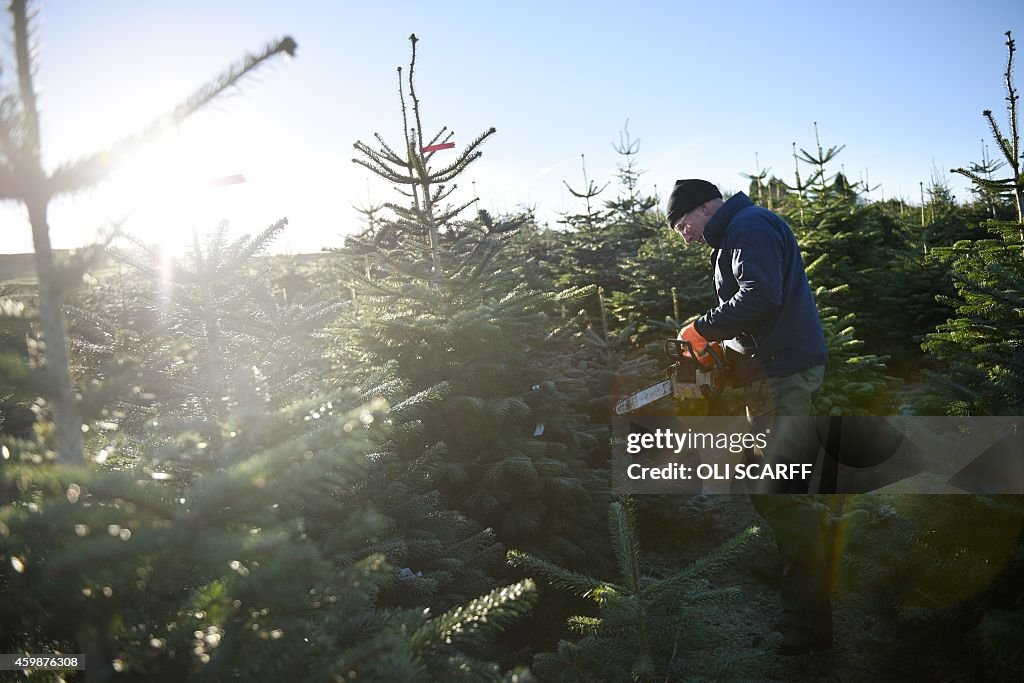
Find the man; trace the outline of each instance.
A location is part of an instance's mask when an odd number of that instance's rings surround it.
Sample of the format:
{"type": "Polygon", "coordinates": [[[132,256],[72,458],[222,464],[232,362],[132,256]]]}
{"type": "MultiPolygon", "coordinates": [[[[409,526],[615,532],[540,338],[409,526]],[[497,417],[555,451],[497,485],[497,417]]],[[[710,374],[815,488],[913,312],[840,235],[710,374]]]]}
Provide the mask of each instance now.
{"type": "MultiPolygon", "coordinates": [[[[821,323],[795,237],[783,218],[755,204],[742,192],[725,201],[716,186],[702,179],[685,179],[676,181],[668,202],[668,223],[689,242],[707,243],[713,250],[714,282],[719,304],[685,327],[678,336],[691,343],[698,357],[710,341],[723,342],[731,360],[733,385],[744,388],[747,416],[754,432],[769,432],[768,447],[750,454],[754,462],[815,464],[819,445],[812,418],[812,393],[822,385],[827,351],[821,323]]],[[[817,502],[807,493],[809,481],[799,480],[759,481],[751,490],[751,502],[773,530],[782,560],[781,598],[784,618],[777,628],[784,634],[779,653],[792,655],[827,649],[832,645],[832,613],[817,502]]]]}

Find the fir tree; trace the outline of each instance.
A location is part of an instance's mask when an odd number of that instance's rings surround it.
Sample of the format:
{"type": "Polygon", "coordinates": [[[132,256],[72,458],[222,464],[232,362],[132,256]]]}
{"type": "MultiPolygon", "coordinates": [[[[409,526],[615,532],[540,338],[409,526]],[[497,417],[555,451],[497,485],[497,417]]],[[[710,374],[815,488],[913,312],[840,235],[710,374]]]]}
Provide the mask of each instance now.
{"type": "MultiPolygon", "coordinates": [[[[951,171],[969,178],[982,192],[998,196],[1011,196],[1016,206],[1018,224],[1024,225],[1024,173],[1022,173],[1018,110],[1019,99],[1013,77],[1013,62],[1015,51],[1015,42],[1012,38],[1012,32],[1006,31],[1007,63],[1003,79],[1006,92],[1007,111],[1009,126],[1009,133],[1005,134],[995,119],[991,110],[987,109],[982,112],[990,128],[994,141],[1001,151],[1010,172],[1008,177],[994,180],[989,177],[989,171],[996,170],[994,166],[976,167],[971,169],[957,168],[951,171]]],[[[1019,235],[1024,242],[1024,229],[1019,235]]]]}
{"type": "MultiPolygon", "coordinates": [[[[266,412],[280,410],[322,388],[327,362],[322,351],[327,327],[348,304],[323,286],[303,295],[266,287],[268,265],[256,257],[285,226],[282,219],[258,235],[231,240],[222,222],[202,246],[197,237],[192,253],[170,263],[152,248],[122,255],[151,287],[140,292],[139,299],[158,313],[150,327],[128,341],[141,367],[140,381],[155,398],[149,415],[157,423],[195,434],[183,452],[180,440],[169,440],[150,429],[138,436],[163,463],[164,470],[180,471],[182,479],[225,466],[232,455],[223,449],[224,437],[217,416],[230,408],[234,414],[231,443],[258,447],[266,435],[266,412]],[[220,388],[241,381],[255,400],[239,406],[220,388]]],[[[403,398],[403,383],[385,371],[364,379],[362,396],[398,399],[388,415],[389,430],[374,439],[359,482],[345,487],[327,479],[299,495],[308,535],[324,553],[338,561],[355,562],[369,554],[380,554],[403,576],[382,586],[377,602],[384,607],[431,609],[437,614],[492,590],[503,551],[491,532],[441,505],[436,491],[431,491],[423,464],[400,460],[398,452],[416,432],[418,423],[435,404],[428,393],[403,398]],[[338,525],[353,506],[372,513],[377,525],[357,546],[352,534],[338,525]]],[[[302,418],[316,421],[337,408],[326,400],[302,418]]],[[[355,379],[350,376],[335,384],[338,391],[352,390],[355,379]]]]}
{"type": "Polygon", "coordinates": [[[661,374],[659,363],[636,350],[634,326],[628,326],[617,331],[612,330],[603,291],[599,289],[598,294],[601,315],[598,326],[589,323],[580,335],[580,345],[572,360],[572,376],[577,377],[577,384],[585,388],[580,399],[594,428],[591,433],[601,446],[591,453],[589,461],[594,468],[607,468],[611,460],[610,437],[608,426],[614,403],[621,398],[651,382],[653,378],[661,374]]]}
{"type": "MultiPolygon", "coordinates": [[[[976,198],[976,203],[982,207],[986,218],[1001,220],[1013,220],[1009,212],[1015,209],[1014,200],[1006,195],[996,183],[993,174],[1006,166],[1005,162],[992,158],[987,144],[982,140],[981,162],[973,162],[965,169],[975,176],[983,178],[988,181],[984,187],[973,182],[970,190],[976,198]]],[[[975,222],[980,222],[983,218],[979,216],[975,222]]]]}
{"type": "Polygon", "coordinates": [[[791,209],[783,211],[783,215],[791,220],[807,264],[814,262],[824,255],[828,257],[816,266],[818,284],[830,288],[845,286],[843,311],[856,313],[859,333],[870,353],[892,356],[913,334],[895,324],[900,318],[897,313],[905,303],[900,297],[905,274],[913,271],[902,266],[906,245],[898,226],[883,213],[860,201],[861,184],[849,182],[842,173],[830,173],[829,166],[844,147],[823,148],[815,125],[817,147],[815,153],[801,149],[797,159],[812,168],[807,182],[798,183],[800,220],[794,223],[791,209]]]}
{"type": "Polygon", "coordinates": [[[640,192],[639,179],[643,172],[638,166],[639,141],[629,135],[628,122],[615,149],[623,159],[619,166],[617,197],[606,201],[601,221],[572,220],[563,257],[564,274],[560,282],[599,285],[600,297],[587,308],[591,320],[580,356],[588,371],[593,416],[608,415],[612,401],[650,382],[665,364],[663,345],[665,336],[674,337],[685,323],[675,326],[681,310],[690,314],[707,309],[714,300],[705,256],[666,227],[664,214],[657,208],[657,199],[640,192]],[[599,252],[606,256],[597,261],[590,257],[599,252]]]}
{"type": "Polygon", "coordinates": [[[663,357],[663,352],[656,347],[667,337],[674,337],[688,321],[714,307],[716,303],[706,249],[699,245],[688,245],[677,232],[668,228],[663,213],[652,212],[648,220],[660,228],[643,242],[636,254],[623,259],[624,278],[627,283],[624,292],[615,292],[609,297],[617,319],[625,319],[637,329],[639,345],[653,341],[655,355],[663,357]]]}
{"type": "MultiPolygon", "coordinates": [[[[571,228],[562,252],[562,275],[557,282],[562,286],[582,286],[595,285],[603,289],[614,315],[625,324],[640,324],[646,317],[636,315],[635,304],[631,305],[631,270],[626,260],[635,256],[643,244],[661,231],[664,222],[654,210],[657,200],[640,192],[639,179],[643,172],[639,169],[636,157],[640,141],[629,136],[628,121],[615,150],[623,158],[618,168],[619,193],[616,198],[605,201],[602,208],[594,209],[590,203],[607,185],[599,189],[583,174],[588,185],[586,191],[572,191],[574,196],[586,199],[586,214],[566,215],[562,221],[571,228]],[[624,307],[621,312],[617,310],[620,304],[624,307]]],[[[602,314],[593,302],[588,308],[595,323],[602,314]]]]}
{"type": "Polygon", "coordinates": [[[895,293],[901,290],[896,282],[900,264],[905,261],[902,237],[896,224],[876,209],[859,201],[860,184],[849,182],[842,173],[830,173],[828,164],[835,159],[843,147],[823,148],[815,125],[817,147],[815,152],[794,149],[794,159],[797,165],[796,179],[778,210],[794,230],[821,315],[829,356],[824,385],[816,396],[816,412],[832,415],[887,411],[885,390],[892,381],[885,374],[887,360],[907,345],[907,331],[893,324],[898,318],[894,313],[903,303],[895,293]],[[805,181],[800,174],[800,163],[812,167],[805,181]]]}
{"type": "Polygon", "coordinates": [[[494,215],[484,210],[477,210],[476,220],[487,231],[497,235],[505,235],[502,248],[495,254],[492,266],[493,276],[506,277],[533,290],[552,292],[557,291],[555,284],[559,276],[561,263],[560,256],[565,236],[554,230],[538,227],[533,210],[523,210],[516,213],[504,215],[494,215]]]}
{"type": "MultiPolygon", "coordinates": [[[[177,377],[177,393],[203,397],[201,404],[193,407],[198,413],[217,414],[222,394],[220,388],[240,367],[253,366],[268,377],[274,388],[274,399],[280,405],[304,396],[312,379],[319,377],[325,368],[322,349],[326,328],[347,304],[325,288],[312,288],[304,294],[269,287],[269,266],[256,259],[287,226],[287,219],[280,219],[257,234],[230,238],[227,221],[222,221],[202,243],[198,232],[194,233],[193,249],[183,257],[169,259],[156,248],[142,245],[140,250],[119,252],[118,258],[130,264],[139,280],[152,285],[138,294],[139,302],[155,313],[150,327],[128,341],[135,346],[158,339],[167,357],[187,355],[190,361],[159,368],[163,378],[177,377]]],[[[172,396],[170,386],[163,393],[166,400],[172,396]]]]}
{"type": "Polygon", "coordinates": [[[936,260],[950,267],[958,296],[940,298],[955,309],[957,315],[938,327],[921,346],[941,364],[942,371],[931,375],[929,387],[919,400],[921,409],[927,413],[949,414],[1018,415],[1024,407],[1024,365],[1021,361],[1024,344],[1024,327],[1017,312],[1024,306],[1024,296],[1020,284],[1024,275],[1019,225],[989,222],[988,226],[995,238],[959,243],[949,248],[937,248],[933,253],[936,260]]]}
{"type": "Polygon", "coordinates": [[[651,377],[660,369],[651,358],[635,353],[635,330],[633,324],[616,331],[611,327],[612,317],[602,289],[598,293],[601,314],[600,325],[596,330],[592,325],[585,331],[583,353],[591,352],[592,358],[587,375],[591,385],[587,393],[589,397],[588,404],[596,421],[601,421],[611,414],[611,405],[613,396],[620,396],[649,382],[651,377]]]}
{"type": "Polygon", "coordinates": [[[298,298],[285,305],[254,276],[254,257],[284,225],[281,221],[255,237],[229,241],[223,223],[203,247],[197,240],[191,262],[156,264],[156,254],[129,256],[152,289],[139,288],[130,310],[152,306],[160,311],[147,326],[120,339],[103,339],[92,326],[111,313],[109,282],[92,282],[99,295],[76,300],[70,314],[73,345],[90,347],[98,361],[77,370],[103,380],[86,402],[103,408],[85,442],[95,465],[76,469],[49,463],[41,440],[5,443],[4,457],[15,461],[0,485],[14,499],[0,511],[0,556],[24,599],[64,626],[40,618],[27,629],[11,627],[25,603],[16,601],[0,618],[13,647],[36,651],[56,645],[34,640],[36,633],[52,633],[58,648],[88,653],[90,670],[101,679],[119,670],[158,680],[291,678],[317,681],[354,671],[369,679],[498,680],[502,669],[477,655],[486,651],[473,633],[486,623],[500,627],[528,606],[533,592],[529,583],[499,589],[489,571],[500,562],[502,549],[488,532],[408,484],[424,471],[408,465],[399,471],[382,456],[427,401],[411,400],[387,410],[383,387],[338,387],[323,395],[319,373],[306,371],[319,360],[316,341],[339,307],[323,291],[309,307],[298,298]],[[143,425],[128,418],[115,378],[105,371],[127,348],[135,349],[136,378],[152,397],[143,425]]]}
{"type": "MultiPolygon", "coordinates": [[[[497,582],[496,575],[500,573],[503,548],[497,541],[493,530],[485,528],[455,510],[446,508],[432,481],[432,471],[443,443],[420,451],[420,458],[408,459],[408,454],[422,448],[423,425],[444,398],[440,393],[430,390],[409,396],[407,383],[385,372],[363,389],[364,395],[390,398],[393,402],[387,416],[388,431],[375,441],[367,459],[365,479],[353,493],[362,506],[374,510],[380,521],[380,528],[369,541],[368,550],[384,554],[393,565],[401,569],[402,580],[391,585],[382,595],[382,604],[406,608],[423,607],[439,612],[489,591],[497,582]]],[[[325,499],[318,504],[320,523],[316,532],[328,543],[339,534],[332,506],[352,505],[351,499],[338,499],[336,503],[325,499]]]]}
{"type": "Polygon", "coordinates": [[[607,212],[594,206],[596,199],[607,188],[608,182],[599,187],[592,179],[588,178],[585,161],[585,155],[581,153],[581,165],[584,184],[584,189],[575,189],[563,180],[563,184],[573,197],[584,200],[585,204],[585,213],[575,214],[565,214],[560,222],[574,228],[587,228],[591,230],[607,216],[607,212]]]}
{"type": "MultiPolygon", "coordinates": [[[[863,352],[864,342],[858,338],[854,325],[857,317],[852,313],[841,313],[836,306],[828,305],[831,298],[841,296],[846,287],[840,286],[832,289],[817,287],[815,292],[828,352],[825,375],[822,387],[814,395],[814,413],[820,415],[855,415],[886,414],[892,408],[887,391],[895,379],[886,375],[886,358],[863,352]]],[[[808,266],[808,276],[813,280],[815,263],[808,266]]]]}
{"type": "MultiPolygon", "coordinates": [[[[907,599],[892,602],[901,608],[900,616],[915,625],[914,631],[930,641],[944,644],[940,651],[952,654],[933,663],[939,676],[953,672],[972,678],[997,680],[1012,677],[1024,661],[1021,580],[1022,536],[1020,532],[1023,512],[1016,497],[949,496],[938,502],[919,501],[919,513],[909,519],[903,538],[912,544],[909,552],[893,555],[902,558],[905,581],[917,587],[907,599]]],[[[1016,222],[988,220],[982,224],[994,238],[957,242],[952,246],[933,249],[932,258],[949,268],[958,296],[941,298],[955,309],[957,315],[938,327],[922,346],[941,365],[919,398],[919,409],[925,413],[1019,415],[1024,407],[1024,367],[1021,363],[1024,331],[1019,312],[1024,305],[1022,253],[1021,186],[1017,98],[1012,76],[1014,41],[1007,31],[1007,66],[1004,73],[1010,134],[1004,136],[989,110],[983,113],[1013,175],[995,182],[975,170],[953,169],[972,179],[983,192],[1013,197],[1018,209],[1016,222]]],[[[886,576],[890,590],[902,584],[886,576]]]]}
{"type": "Polygon", "coordinates": [[[106,178],[133,152],[243,80],[248,74],[279,54],[295,55],[296,43],[291,37],[286,37],[268,46],[259,54],[250,56],[195,93],[171,112],[138,133],[124,138],[108,148],[62,166],[49,173],[43,168],[40,120],[33,66],[30,19],[26,0],[15,0],[10,6],[13,22],[13,38],[18,86],[16,94],[4,94],[0,106],[0,199],[17,201],[26,207],[32,229],[38,289],[38,319],[45,342],[46,366],[51,378],[49,386],[56,423],[57,455],[64,460],[77,463],[83,459],[81,422],[75,402],[76,391],[70,371],[63,306],[63,298],[82,263],[60,266],[50,244],[48,207],[52,199],[91,187],[106,178]]]}
{"type": "Polygon", "coordinates": [[[1007,32],[1008,55],[1005,76],[1010,133],[1005,137],[988,109],[983,113],[1012,172],[1012,177],[994,182],[963,169],[953,170],[970,178],[982,188],[1015,196],[1018,208],[1018,223],[989,220],[984,225],[994,237],[988,239],[958,242],[951,247],[935,248],[933,258],[950,269],[957,295],[940,299],[955,309],[956,315],[929,335],[922,347],[940,362],[943,371],[932,375],[930,385],[919,401],[923,410],[937,413],[1018,415],[1024,406],[1024,328],[1019,313],[1024,305],[1024,290],[1021,286],[1024,269],[1022,257],[1024,229],[1019,217],[1020,197],[1024,179],[1020,172],[1020,142],[1018,128],[1017,96],[1012,77],[1014,42],[1007,32]]]}
{"type": "MultiPolygon", "coordinates": [[[[41,440],[3,441],[2,490],[15,493],[0,509],[0,580],[7,595],[0,609],[5,650],[83,652],[91,680],[108,680],[119,671],[153,680],[323,680],[353,671],[371,680],[454,680],[471,672],[488,681],[501,676],[496,666],[468,655],[466,637],[488,628],[500,628],[528,605],[533,588],[528,582],[490,591],[482,598],[432,617],[426,609],[385,610],[376,605],[381,592],[401,579],[382,554],[365,552],[367,540],[381,528],[380,518],[354,495],[365,475],[368,426],[384,422],[383,402],[361,406],[351,391],[316,397],[281,410],[268,411],[261,395],[265,382],[229,384],[225,420],[221,462],[231,463],[203,477],[187,479],[171,474],[155,451],[136,458],[104,458],[100,467],[78,468],[48,463],[41,440]],[[328,543],[318,532],[324,511],[336,530],[328,543]],[[257,418],[265,429],[258,438],[241,436],[257,418]]],[[[195,450],[186,432],[181,449],[195,450]]]]}
{"type": "Polygon", "coordinates": [[[1019,496],[925,495],[878,496],[861,496],[856,503],[862,522],[858,534],[847,528],[844,556],[845,579],[856,593],[866,597],[862,610],[872,614],[879,659],[889,665],[894,676],[949,680],[1012,680],[1024,660],[1022,632],[1021,581],[1024,570],[1024,536],[1020,535],[1024,513],[1019,496]]]}
{"type": "Polygon", "coordinates": [[[516,550],[508,551],[509,563],[544,578],[547,583],[597,603],[598,616],[573,616],[568,626],[579,635],[578,641],[560,640],[557,653],[544,653],[535,657],[534,668],[546,680],[575,681],[645,681],[708,678],[733,678],[750,674],[754,656],[739,654],[728,657],[707,657],[707,651],[714,639],[705,624],[707,611],[738,597],[737,589],[712,587],[706,576],[730,562],[759,531],[755,528],[748,529],[683,570],[668,574],[652,575],[643,562],[637,536],[636,513],[629,499],[611,503],[608,517],[618,576],[609,582],[571,571],[547,561],[516,550]]]}
{"type": "Polygon", "coordinates": [[[472,201],[453,206],[443,203],[457,188],[453,183],[480,154],[479,147],[495,131],[490,128],[439,169],[432,163],[455,134],[445,128],[428,138],[423,130],[421,106],[414,80],[417,38],[412,36],[412,57],[406,82],[399,68],[399,92],[404,136],[400,146],[390,145],[377,133],[378,149],[357,141],[357,162],[395,186],[409,203],[385,205],[395,216],[348,240],[340,254],[357,288],[355,314],[343,324],[336,351],[338,370],[356,377],[387,367],[412,396],[431,396],[437,405],[420,421],[417,437],[397,446],[404,461],[422,463],[443,504],[496,531],[498,541],[527,544],[537,551],[561,559],[582,558],[592,524],[591,490],[602,486],[583,461],[596,442],[582,427],[572,396],[577,390],[563,372],[574,324],[551,317],[561,304],[583,293],[542,294],[524,287],[515,268],[493,270],[508,260],[499,254],[517,239],[516,231],[483,215],[473,222],[458,218],[472,201]]]}

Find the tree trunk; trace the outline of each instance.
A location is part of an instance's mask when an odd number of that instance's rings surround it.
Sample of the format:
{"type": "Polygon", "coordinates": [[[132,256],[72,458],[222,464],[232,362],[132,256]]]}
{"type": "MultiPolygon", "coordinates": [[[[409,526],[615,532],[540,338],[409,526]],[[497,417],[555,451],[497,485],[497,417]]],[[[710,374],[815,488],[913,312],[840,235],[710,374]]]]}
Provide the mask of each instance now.
{"type": "Polygon", "coordinates": [[[33,236],[35,263],[38,281],[38,315],[45,346],[46,369],[50,380],[50,399],[56,428],[56,457],[58,462],[77,464],[84,462],[84,452],[82,434],[82,424],[76,403],[76,398],[70,373],[63,309],[63,294],[59,284],[49,236],[46,201],[35,200],[27,203],[33,236]]]}

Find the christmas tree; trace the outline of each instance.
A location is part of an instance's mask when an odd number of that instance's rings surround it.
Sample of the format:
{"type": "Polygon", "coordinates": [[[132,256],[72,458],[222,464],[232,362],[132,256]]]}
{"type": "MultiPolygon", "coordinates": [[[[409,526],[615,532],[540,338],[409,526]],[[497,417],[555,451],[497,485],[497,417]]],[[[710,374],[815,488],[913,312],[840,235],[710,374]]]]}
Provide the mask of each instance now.
{"type": "Polygon", "coordinates": [[[47,173],[42,164],[42,140],[31,45],[32,29],[26,0],[15,0],[10,6],[13,23],[13,37],[18,87],[16,93],[4,93],[0,110],[0,160],[0,199],[17,201],[26,207],[32,229],[38,290],[38,320],[45,343],[46,368],[50,378],[49,393],[56,426],[57,457],[68,462],[80,462],[84,459],[80,416],[75,401],[76,390],[71,373],[65,329],[63,299],[69,287],[87,267],[92,259],[82,258],[67,264],[59,264],[51,246],[48,207],[52,199],[91,187],[106,178],[135,151],[242,81],[247,75],[279,54],[294,55],[297,43],[289,36],[269,45],[257,55],[251,55],[196,92],[173,110],[138,133],[124,137],[109,147],[47,173]]]}
{"type": "Polygon", "coordinates": [[[406,80],[399,68],[399,94],[403,129],[401,145],[391,146],[377,133],[377,149],[358,141],[356,161],[393,186],[407,201],[385,204],[395,218],[378,221],[365,232],[348,240],[341,254],[355,288],[355,306],[336,350],[339,369],[358,377],[385,368],[404,384],[409,395],[436,402],[417,426],[417,437],[397,445],[405,462],[419,462],[445,505],[494,530],[500,542],[520,544],[563,561],[584,556],[594,522],[590,491],[602,487],[600,477],[585,466],[584,459],[596,443],[583,427],[573,397],[577,390],[564,370],[575,331],[574,320],[557,317],[560,306],[588,293],[572,289],[556,294],[528,290],[516,269],[497,267],[510,261],[499,254],[518,238],[515,231],[485,216],[472,221],[459,218],[472,200],[452,206],[443,202],[458,188],[454,183],[481,154],[479,148],[495,131],[485,131],[438,168],[434,162],[453,146],[454,133],[444,128],[429,138],[423,128],[423,114],[415,83],[417,37],[411,36],[412,56],[406,80]]]}
{"type": "Polygon", "coordinates": [[[942,371],[933,374],[928,389],[921,399],[922,410],[939,414],[1019,415],[1024,407],[1024,328],[1019,313],[1024,305],[1024,290],[1021,285],[1024,274],[1024,221],[1021,217],[1021,198],[1024,193],[1017,105],[1019,99],[1012,73],[1015,45],[1011,35],[1007,32],[1007,65],[1004,73],[1009,131],[1005,134],[989,109],[983,112],[998,147],[1003,154],[1010,172],[1007,178],[993,180],[963,168],[952,170],[968,177],[982,189],[1014,200],[1017,208],[1017,222],[990,220],[983,224],[993,237],[971,241],[960,241],[952,246],[933,249],[932,257],[949,268],[957,295],[941,299],[955,310],[955,315],[929,335],[922,347],[941,364],[942,371]]]}
{"type": "Polygon", "coordinates": [[[557,652],[537,655],[534,665],[537,673],[546,680],[576,681],[613,680],[653,681],[746,676],[757,652],[707,658],[706,650],[695,656],[694,649],[714,641],[706,625],[707,608],[737,598],[736,589],[712,587],[706,576],[732,560],[759,531],[755,528],[748,529],[681,571],[655,576],[644,566],[638,541],[636,512],[629,499],[611,503],[608,515],[610,532],[618,573],[615,580],[606,581],[568,570],[555,564],[516,550],[508,551],[508,562],[542,578],[552,585],[594,602],[598,608],[598,616],[574,616],[569,621],[569,627],[580,636],[577,641],[561,640],[557,652]]]}

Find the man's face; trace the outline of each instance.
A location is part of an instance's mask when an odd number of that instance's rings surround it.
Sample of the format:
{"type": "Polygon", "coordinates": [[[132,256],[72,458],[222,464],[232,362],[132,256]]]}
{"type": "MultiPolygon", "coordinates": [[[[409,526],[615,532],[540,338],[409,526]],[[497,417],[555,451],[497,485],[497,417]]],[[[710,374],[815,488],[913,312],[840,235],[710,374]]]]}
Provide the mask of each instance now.
{"type": "Polygon", "coordinates": [[[688,243],[700,242],[705,243],[703,235],[704,229],[711,215],[706,204],[702,204],[684,215],[677,220],[673,227],[684,239],[688,243]]]}

